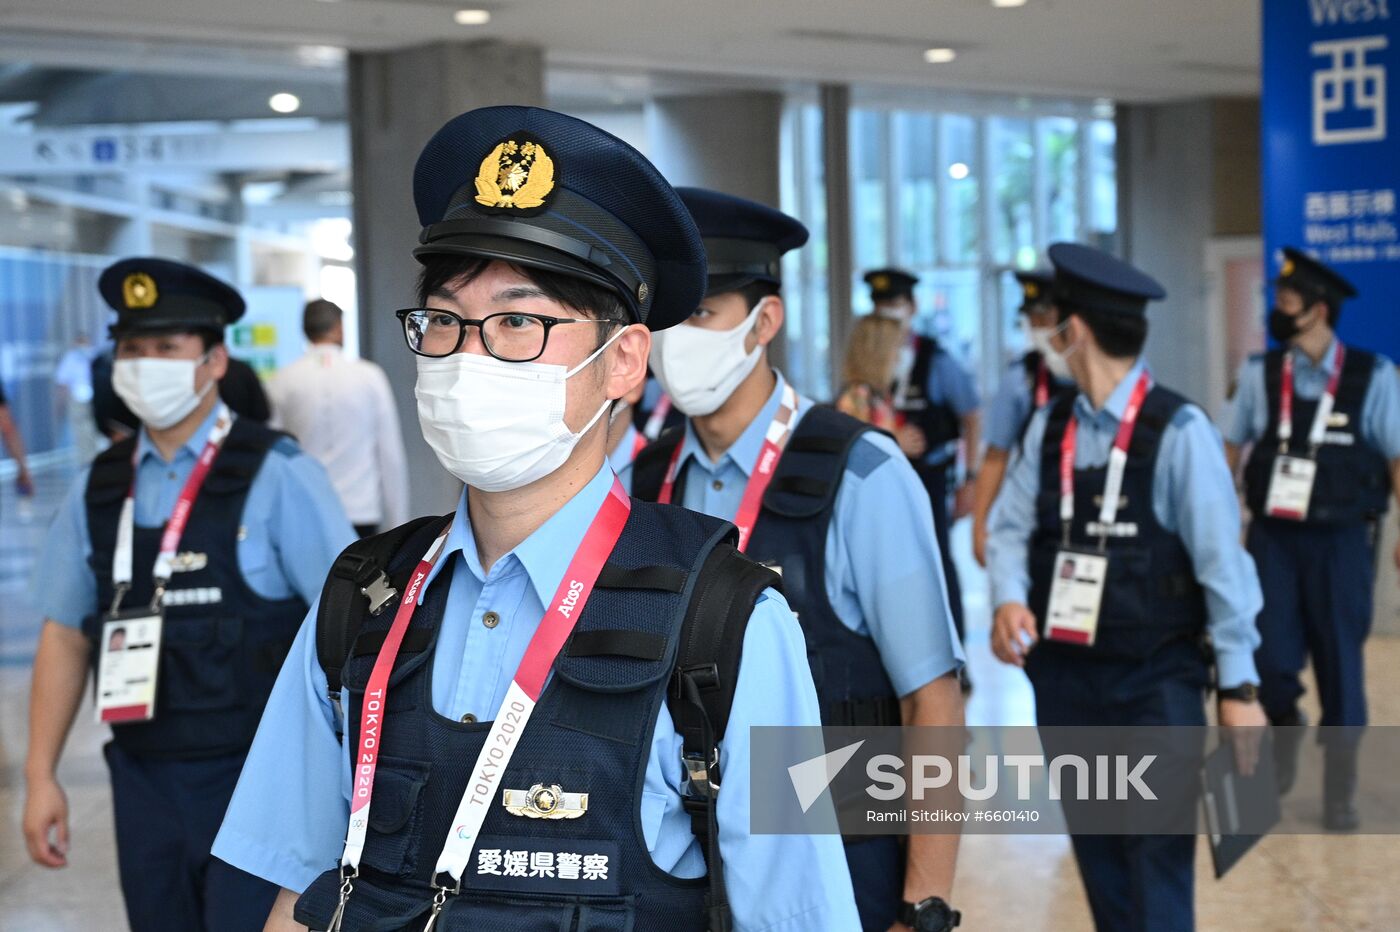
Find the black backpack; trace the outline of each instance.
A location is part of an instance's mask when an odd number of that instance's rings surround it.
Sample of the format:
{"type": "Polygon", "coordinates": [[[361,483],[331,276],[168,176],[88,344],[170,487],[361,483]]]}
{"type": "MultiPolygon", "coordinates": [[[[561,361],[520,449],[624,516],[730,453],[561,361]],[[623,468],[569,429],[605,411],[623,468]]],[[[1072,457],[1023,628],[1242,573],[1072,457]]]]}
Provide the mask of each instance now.
{"type": "MultiPolygon", "coordinates": [[[[745,631],[755,602],[766,588],[780,589],[779,574],[745,557],[730,543],[719,543],[701,568],[682,628],[676,665],[668,691],[668,708],[683,743],[682,755],[690,786],[682,801],[705,857],[710,883],[708,906],[710,932],[728,932],[732,927],[718,846],[715,800],[720,786],[719,749],[732,707],[745,631]]],[[[422,517],[386,532],[354,542],[335,560],[322,591],[316,621],[316,653],[327,683],[328,697],[336,709],[337,738],[343,737],[343,715],[340,710],[341,672],[351,654],[376,653],[384,634],[359,634],[366,617],[392,609],[411,565],[395,559],[410,539],[421,532],[440,532],[452,515],[422,517]]],[[[597,585],[607,588],[630,588],[628,575],[605,566],[597,585]]],[[[405,639],[404,650],[425,649],[405,639]]]]}

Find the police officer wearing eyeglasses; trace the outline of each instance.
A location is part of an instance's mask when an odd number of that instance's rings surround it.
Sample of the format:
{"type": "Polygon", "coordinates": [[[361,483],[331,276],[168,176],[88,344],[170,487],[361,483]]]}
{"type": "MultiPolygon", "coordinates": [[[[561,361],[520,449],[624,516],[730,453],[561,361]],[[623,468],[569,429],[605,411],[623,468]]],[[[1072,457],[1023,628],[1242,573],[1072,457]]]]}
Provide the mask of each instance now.
{"type": "Polygon", "coordinates": [[[496,106],[454,118],[427,144],[414,177],[421,224],[419,307],[398,312],[418,367],[416,392],[421,430],[444,467],[467,486],[452,515],[421,520],[353,546],[339,560],[278,681],[214,852],[283,888],[267,929],[432,930],[852,929],[858,922],[839,837],[749,834],[749,728],[754,725],[818,725],[820,718],[802,635],[770,572],[736,553],[732,526],[682,509],[635,502],[623,494],[606,459],[607,415],[645,379],[651,332],[683,321],[704,295],[705,259],[698,233],[675,192],[636,150],[587,123],[541,109],[496,106]],[[741,625],[726,659],[691,666],[685,658],[716,631],[710,623],[741,625]],[[732,702],[724,716],[711,717],[709,697],[728,688],[732,702]]]}

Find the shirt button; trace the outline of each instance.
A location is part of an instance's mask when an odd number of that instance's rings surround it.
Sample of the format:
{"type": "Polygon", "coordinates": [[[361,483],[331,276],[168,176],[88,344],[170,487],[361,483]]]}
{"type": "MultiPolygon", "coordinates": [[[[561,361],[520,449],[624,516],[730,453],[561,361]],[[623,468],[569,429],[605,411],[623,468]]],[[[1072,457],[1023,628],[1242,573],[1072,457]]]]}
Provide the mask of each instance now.
{"type": "Polygon", "coordinates": [[[168,478],[173,481],[177,479],[177,474],[173,471],[168,473],[168,478]]]}
{"type": "Polygon", "coordinates": [[[718,492],[724,490],[724,481],[717,479],[712,482],[712,487],[714,491],[718,492]]]}
{"type": "Polygon", "coordinates": [[[493,611],[488,611],[483,614],[482,621],[485,626],[490,629],[495,627],[499,624],[500,620],[499,614],[493,611]]]}
{"type": "Polygon", "coordinates": [[[477,723],[477,717],[471,713],[462,714],[460,721],[465,724],[477,723]]]}

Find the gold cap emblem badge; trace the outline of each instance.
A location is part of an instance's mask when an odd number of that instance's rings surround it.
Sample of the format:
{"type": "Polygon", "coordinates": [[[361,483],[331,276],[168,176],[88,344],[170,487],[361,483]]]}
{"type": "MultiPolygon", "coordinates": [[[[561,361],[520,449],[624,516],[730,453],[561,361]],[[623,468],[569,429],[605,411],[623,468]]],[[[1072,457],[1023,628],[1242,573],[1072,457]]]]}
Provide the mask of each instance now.
{"type": "Polygon", "coordinates": [[[476,202],[486,207],[525,210],[541,207],[555,186],[555,164],[539,142],[530,138],[523,141],[512,140],[501,141],[482,161],[475,183],[477,191],[476,202]]]}
{"type": "Polygon", "coordinates": [[[565,793],[557,783],[548,785],[536,783],[528,790],[504,789],[503,794],[503,804],[507,811],[513,815],[536,819],[576,819],[585,814],[588,806],[588,793],[565,793]]]}
{"type": "Polygon", "coordinates": [[[1291,259],[1286,259],[1283,264],[1281,271],[1281,276],[1284,277],[1291,276],[1295,270],[1295,262],[1291,259]]]}
{"type": "Polygon", "coordinates": [[[888,276],[883,274],[872,277],[871,282],[872,288],[877,291],[884,291],[889,289],[890,285],[890,280],[888,276]]]}
{"type": "Polygon", "coordinates": [[[1033,282],[1026,282],[1024,285],[1024,294],[1026,299],[1033,301],[1039,298],[1040,294],[1039,286],[1033,282]]]}
{"type": "Polygon", "coordinates": [[[143,272],[135,272],[128,275],[123,282],[123,298],[125,306],[129,309],[146,309],[151,307],[158,301],[158,293],[154,280],[147,274],[143,272]]]}

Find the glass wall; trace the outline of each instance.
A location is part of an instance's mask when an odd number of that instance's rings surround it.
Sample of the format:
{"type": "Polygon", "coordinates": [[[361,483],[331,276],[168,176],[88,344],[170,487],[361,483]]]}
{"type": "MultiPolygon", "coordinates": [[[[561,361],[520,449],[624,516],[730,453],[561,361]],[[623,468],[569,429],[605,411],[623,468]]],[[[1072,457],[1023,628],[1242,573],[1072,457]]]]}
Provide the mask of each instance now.
{"type": "MultiPolygon", "coordinates": [[[[1020,296],[1011,271],[1044,265],[1044,249],[1053,241],[1076,240],[1114,249],[1117,233],[1115,130],[1110,111],[1099,105],[1039,106],[1027,100],[962,99],[943,108],[872,105],[855,106],[849,118],[850,188],[854,266],[851,270],[855,314],[869,311],[869,298],[860,276],[870,268],[886,265],[902,266],[918,276],[919,331],[936,336],[976,374],[985,388],[996,384],[1007,361],[1023,349],[1015,312],[1020,296]]],[[[809,222],[821,197],[797,197],[797,188],[821,184],[820,112],[810,104],[791,107],[784,170],[792,177],[784,191],[784,205],[809,222]],[[817,130],[812,146],[793,146],[798,128],[817,130]]],[[[804,277],[798,298],[808,313],[817,311],[816,279],[804,277]]],[[[814,313],[793,314],[796,331],[813,326],[814,313]]],[[[809,380],[800,384],[816,394],[826,382],[809,380]]]]}

